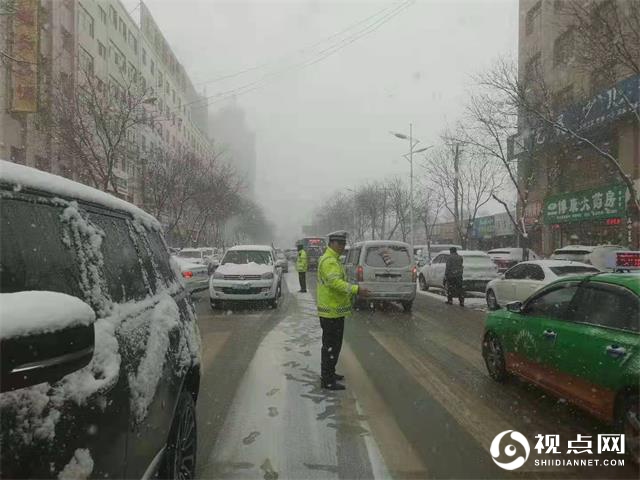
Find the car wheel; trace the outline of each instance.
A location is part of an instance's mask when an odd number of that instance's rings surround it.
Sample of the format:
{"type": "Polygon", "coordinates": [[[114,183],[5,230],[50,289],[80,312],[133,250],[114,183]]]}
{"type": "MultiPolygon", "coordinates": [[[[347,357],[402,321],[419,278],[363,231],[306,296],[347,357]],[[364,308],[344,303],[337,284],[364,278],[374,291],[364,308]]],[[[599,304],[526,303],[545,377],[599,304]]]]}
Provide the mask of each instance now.
{"type": "Polygon", "coordinates": [[[410,313],[412,310],[413,302],[411,301],[404,301],[406,302],[402,302],[403,311],[407,313],[410,313]]]}
{"type": "Polygon", "coordinates": [[[487,291],[486,296],[486,300],[489,310],[498,310],[500,307],[497,301],[494,291],[490,289],[490,290],[487,291]]]}
{"type": "Polygon", "coordinates": [[[623,433],[625,438],[627,449],[627,453],[635,464],[640,464],[640,397],[638,393],[625,393],[620,402],[617,415],[616,426],[619,433],[623,433]]]}
{"type": "Polygon", "coordinates": [[[163,464],[160,471],[160,477],[169,479],[190,479],[195,478],[196,466],[197,440],[197,429],[195,403],[193,397],[189,391],[183,391],[180,396],[178,405],[172,426],[163,464]]]}
{"type": "Polygon", "coordinates": [[[482,352],[488,372],[492,379],[498,382],[504,382],[507,377],[507,373],[504,355],[504,351],[498,336],[491,332],[488,332],[485,336],[483,342],[483,347],[482,352]]]}
{"type": "Polygon", "coordinates": [[[419,285],[421,290],[424,291],[428,291],[429,287],[427,284],[425,279],[423,275],[421,274],[420,273],[419,280],[419,285]]]}

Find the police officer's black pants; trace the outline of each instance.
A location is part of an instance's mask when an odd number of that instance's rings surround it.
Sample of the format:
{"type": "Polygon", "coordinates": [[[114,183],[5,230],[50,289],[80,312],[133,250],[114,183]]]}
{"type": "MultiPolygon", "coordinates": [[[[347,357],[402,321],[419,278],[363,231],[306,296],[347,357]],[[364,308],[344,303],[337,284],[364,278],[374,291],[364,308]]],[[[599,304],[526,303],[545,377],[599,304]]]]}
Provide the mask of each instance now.
{"type": "Polygon", "coordinates": [[[298,272],[299,276],[300,290],[302,292],[306,292],[306,272],[298,272]]]}
{"type": "Polygon", "coordinates": [[[336,318],[326,318],[320,317],[320,322],[322,330],[321,365],[321,376],[323,381],[331,383],[332,382],[342,345],[344,328],[344,317],[336,318]]]}

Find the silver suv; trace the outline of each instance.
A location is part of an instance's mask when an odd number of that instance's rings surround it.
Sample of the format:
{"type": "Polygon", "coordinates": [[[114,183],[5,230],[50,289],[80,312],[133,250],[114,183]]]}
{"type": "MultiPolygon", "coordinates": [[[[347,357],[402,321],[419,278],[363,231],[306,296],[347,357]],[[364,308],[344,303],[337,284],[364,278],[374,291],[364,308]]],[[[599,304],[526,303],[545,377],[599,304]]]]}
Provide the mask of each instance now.
{"type": "Polygon", "coordinates": [[[407,313],[411,310],[416,294],[416,268],[414,262],[412,249],[409,244],[397,241],[380,241],[368,241],[357,243],[351,247],[344,263],[347,276],[349,282],[358,284],[370,290],[372,295],[366,300],[391,301],[399,301],[407,313]]]}

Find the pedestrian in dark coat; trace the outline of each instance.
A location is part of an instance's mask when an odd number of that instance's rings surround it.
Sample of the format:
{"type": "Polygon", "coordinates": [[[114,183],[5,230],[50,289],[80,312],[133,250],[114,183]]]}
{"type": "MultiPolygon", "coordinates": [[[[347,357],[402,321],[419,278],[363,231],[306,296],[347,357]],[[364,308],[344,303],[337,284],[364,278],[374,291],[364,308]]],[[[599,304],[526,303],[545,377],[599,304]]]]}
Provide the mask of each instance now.
{"type": "Polygon", "coordinates": [[[447,258],[444,277],[444,284],[447,296],[447,304],[453,304],[453,297],[457,297],[461,306],[464,306],[463,270],[463,257],[458,254],[456,247],[451,247],[449,257],[447,258]]]}

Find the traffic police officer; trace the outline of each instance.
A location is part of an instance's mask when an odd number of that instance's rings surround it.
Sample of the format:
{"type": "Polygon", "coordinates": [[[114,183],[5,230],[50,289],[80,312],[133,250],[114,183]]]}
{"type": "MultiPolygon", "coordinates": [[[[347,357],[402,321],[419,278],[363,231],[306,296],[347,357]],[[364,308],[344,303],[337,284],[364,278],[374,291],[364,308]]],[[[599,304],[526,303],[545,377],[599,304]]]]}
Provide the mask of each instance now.
{"type": "Polygon", "coordinates": [[[298,253],[296,263],[296,267],[299,277],[300,288],[299,292],[306,292],[306,273],[308,269],[308,261],[306,252],[303,247],[303,244],[299,243],[295,246],[297,246],[298,253]]]}
{"type": "Polygon", "coordinates": [[[317,309],[319,314],[322,331],[321,370],[321,387],[330,390],[344,390],[345,386],[337,381],[345,378],[341,375],[335,373],[335,369],[339,356],[342,344],[344,327],[344,318],[352,313],[352,298],[357,295],[367,296],[370,292],[365,288],[349,284],[346,280],[345,271],[339,259],[345,248],[347,236],[346,231],[338,231],[329,234],[329,246],[318,261],[317,278],[317,309]]]}

